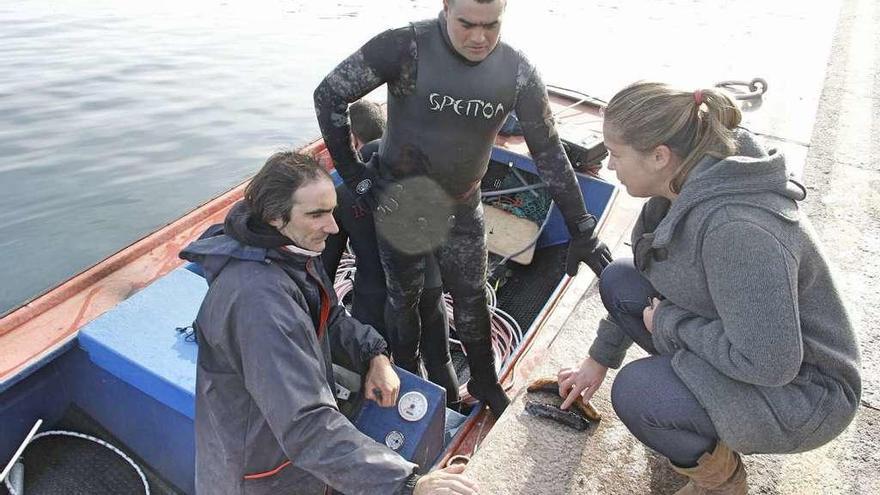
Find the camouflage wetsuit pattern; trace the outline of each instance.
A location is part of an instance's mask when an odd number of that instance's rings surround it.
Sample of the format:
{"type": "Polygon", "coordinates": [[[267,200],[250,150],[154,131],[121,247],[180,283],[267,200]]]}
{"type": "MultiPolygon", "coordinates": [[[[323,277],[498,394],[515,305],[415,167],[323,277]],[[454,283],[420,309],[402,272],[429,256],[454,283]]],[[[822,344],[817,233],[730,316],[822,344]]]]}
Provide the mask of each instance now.
{"type": "MultiPolygon", "coordinates": [[[[339,228],[339,232],[328,237],[321,258],[327,274],[335,274],[346,246],[349,241],[356,257],[356,273],[352,289],[351,313],[354,318],[363,323],[372,326],[389,342],[397,339],[386,331],[386,309],[387,295],[385,275],[377,249],[377,236],[372,212],[358,202],[355,195],[342,183],[337,188],[337,207],[334,211],[334,218],[339,228]]],[[[421,351],[428,377],[433,382],[445,388],[447,392],[447,403],[453,405],[459,401],[459,386],[450,354],[447,313],[439,268],[433,257],[429,256],[425,261],[424,289],[418,302],[420,322],[422,331],[418,346],[421,351]]],[[[379,139],[365,145],[359,150],[362,157],[369,159],[379,148],[379,139]]]]}
{"type": "Polygon", "coordinates": [[[424,253],[434,251],[440,266],[444,284],[454,298],[454,325],[461,341],[488,343],[489,323],[485,291],[487,256],[479,183],[486,171],[494,140],[507,115],[515,110],[524,132],[524,137],[541,176],[571,229],[586,213],[582,196],[573,170],[563,150],[554,127],[546,90],[537,72],[523,54],[501,41],[487,58],[476,64],[455,53],[447,36],[444,14],[436,18],[379,34],[336,67],[315,90],[316,111],[327,148],[347,185],[352,188],[371,172],[358,159],[351,142],[347,106],[382,84],[388,84],[388,123],[375,172],[379,189],[387,191],[389,184],[402,184],[403,191],[394,195],[399,208],[388,216],[377,215],[381,258],[386,270],[390,301],[396,318],[397,338],[392,341],[396,361],[417,357],[419,323],[416,309],[423,282],[424,253]]]}

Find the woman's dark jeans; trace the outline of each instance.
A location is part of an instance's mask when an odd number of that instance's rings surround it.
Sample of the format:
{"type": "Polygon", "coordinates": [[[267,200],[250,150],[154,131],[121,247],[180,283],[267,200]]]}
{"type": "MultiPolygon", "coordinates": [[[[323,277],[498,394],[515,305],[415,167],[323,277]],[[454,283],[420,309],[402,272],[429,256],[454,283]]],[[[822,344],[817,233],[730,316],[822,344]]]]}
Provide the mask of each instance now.
{"type": "Polygon", "coordinates": [[[643,321],[643,309],[649,305],[649,297],[659,297],[659,293],[651,285],[636,269],[631,259],[619,259],[604,269],[600,281],[600,295],[609,315],[634,342],[648,352],[652,356],[631,362],[618,371],[611,392],[612,405],[618,416],[632,433],[644,444],[665,456],[680,467],[692,467],[703,454],[714,449],[718,436],[711,420],[696,398],[672,369],[671,355],[659,356],[643,321]]]}

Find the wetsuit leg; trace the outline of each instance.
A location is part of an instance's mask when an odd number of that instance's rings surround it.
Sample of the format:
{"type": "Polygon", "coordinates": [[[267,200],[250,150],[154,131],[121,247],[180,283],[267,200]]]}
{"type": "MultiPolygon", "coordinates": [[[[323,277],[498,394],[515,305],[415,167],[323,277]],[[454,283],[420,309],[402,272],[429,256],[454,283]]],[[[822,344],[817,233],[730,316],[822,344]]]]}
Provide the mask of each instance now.
{"type": "Polygon", "coordinates": [[[425,287],[420,300],[419,307],[422,325],[421,352],[429,380],[446,389],[446,397],[447,405],[454,406],[459,402],[459,384],[451,358],[449,347],[449,328],[446,305],[443,299],[443,287],[435,257],[429,256],[426,262],[425,287]]]}
{"type": "Polygon", "coordinates": [[[421,321],[419,311],[419,304],[424,282],[425,254],[405,254],[393,248],[382,236],[378,236],[378,244],[380,259],[385,272],[388,303],[385,318],[386,330],[395,364],[415,374],[420,375],[419,345],[421,336],[421,321]]]}
{"type": "Polygon", "coordinates": [[[466,351],[471,375],[467,388],[473,396],[488,403],[494,414],[499,417],[510,402],[498,382],[491,342],[490,325],[486,291],[487,249],[485,240],[483,210],[479,203],[476,207],[464,206],[457,208],[448,240],[437,251],[443,282],[453,299],[455,330],[466,351]]]}
{"type": "Polygon", "coordinates": [[[455,330],[460,340],[467,342],[489,340],[489,317],[486,290],[487,249],[485,241],[483,211],[479,205],[476,209],[458,208],[448,239],[437,251],[443,283],[453,298],[455,330]]]}
{"type": "Polygon", "coordinates": [[[355,275],[355,285],[352,297],[351,313],[353,317],[362,323],[372,326],[379,332],[386,341],[389,341],[389,337],[386,327],[385,317],[386,291],[362,290],[357,284],[358,272],[355,275]]]}

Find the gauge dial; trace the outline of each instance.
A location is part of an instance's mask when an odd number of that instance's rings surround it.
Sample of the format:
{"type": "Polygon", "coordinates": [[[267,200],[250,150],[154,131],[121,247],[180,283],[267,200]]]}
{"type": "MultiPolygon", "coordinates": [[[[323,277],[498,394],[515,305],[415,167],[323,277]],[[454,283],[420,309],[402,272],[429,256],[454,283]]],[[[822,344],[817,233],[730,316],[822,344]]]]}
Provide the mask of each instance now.
{"type": "Polygon", "coordinates": [[[427,398],[421,392],[415,391],[411,391],[402,395],[398,402],[398,411],[400,415],[404,420],[412,422],[421,420],[427,412],[428,406],[427,398]]]}
{"type": "Polygon", "coordinates": [[[400,431],[393,430],[387,434],[385,438],[385,444],[394,451],[398,451],[403,445],[405,441],[405,437],[400,431]]]}

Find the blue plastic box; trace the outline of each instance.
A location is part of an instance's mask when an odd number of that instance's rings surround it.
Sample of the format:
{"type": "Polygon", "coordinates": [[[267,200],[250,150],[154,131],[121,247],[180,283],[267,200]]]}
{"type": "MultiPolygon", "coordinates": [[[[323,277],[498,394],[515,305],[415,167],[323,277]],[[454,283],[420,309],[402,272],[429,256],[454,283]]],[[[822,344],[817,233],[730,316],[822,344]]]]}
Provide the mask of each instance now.
{"type": "Polygon", "coordinates": [[[445,442],[444,435],[446,423],[445,390],[437,385],[419,378],[405,370],[395,367],[401,381],[401,385],[397,407],[381,408],[374,401],[365,401],[354,422],[358,429],[378,442],[391,448],[407,459],[427,470],[443,451],[445,442]],[[406,394],[416,392],[425,398],[426,408],[423,417],[416,421],[407,421],[398,410],[406,394]]]}
{"type": "MultiPolygon", "coordinates": [[[[615,186],[603,180],[584,174],[576,173],[577,178],[585,201],[585,205],[588,212],[601,219],[615,192],[615,186]]],[[[570,236],[561,213],[555,204],[550,212],[550,218],[537,242],[538,248],[561,244],[570,241],[570,236]]],[[[500,163],[510,164],[532,174],[539,175],[536,166],[530,158],[495,146],[490,159],[500,163]]]]}

